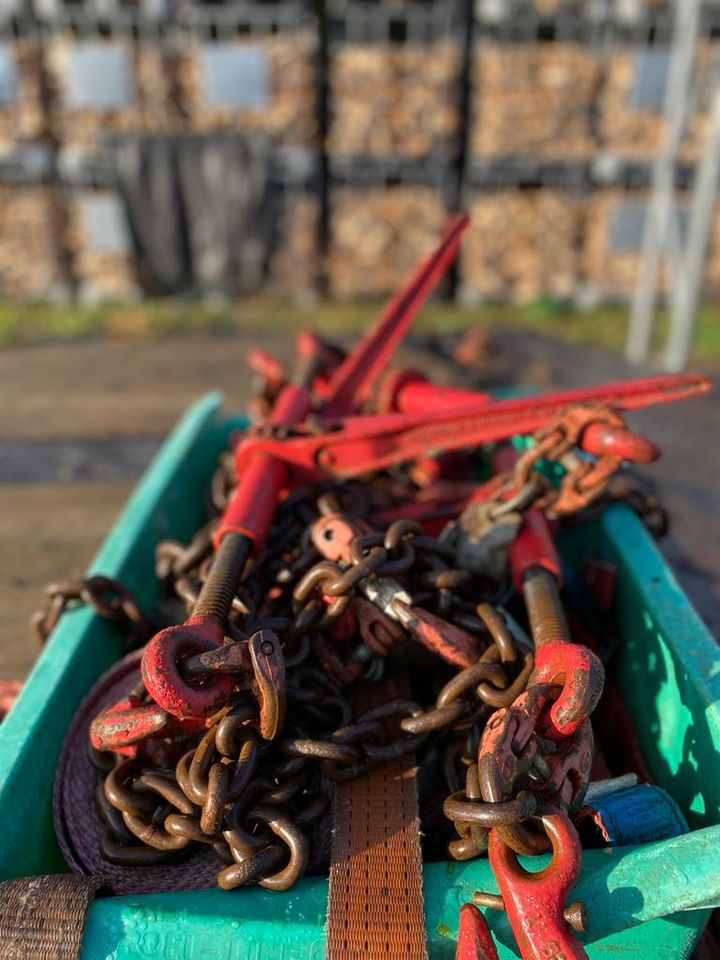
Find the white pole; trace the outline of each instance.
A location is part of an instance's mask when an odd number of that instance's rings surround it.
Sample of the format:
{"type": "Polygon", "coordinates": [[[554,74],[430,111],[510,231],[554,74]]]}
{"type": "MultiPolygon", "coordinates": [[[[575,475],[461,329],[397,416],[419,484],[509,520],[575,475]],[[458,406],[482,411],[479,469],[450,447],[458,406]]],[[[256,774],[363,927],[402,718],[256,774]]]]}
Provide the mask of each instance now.
{"type": "Polygon", "coordinates": [[[675,372],[682,370],[688,361],[702,285],[704,264],[715,211],[720,171],[720,85],[716,85],[711,106],[709,123],[701,154],[691,200],[685,245],[681,264],[682,282],[678,283],[671,301],[671,321],[664,357],[664,366],[668,371],[675,372]]]}
{"type": "Polygon", "coordinates": [[[700,0],[684,0],[675,4],[672,45],[664,107],[662,143],[653,166],[651,196],[646,213],[639,273],[632,304],[626,347],[626,356],[629,361],[637,363],[647,359],[652,331],[657,291],[660,255],[666,250],[674,200],[675,162],[685,129],[688,92],[699,28],[700,0]]]}

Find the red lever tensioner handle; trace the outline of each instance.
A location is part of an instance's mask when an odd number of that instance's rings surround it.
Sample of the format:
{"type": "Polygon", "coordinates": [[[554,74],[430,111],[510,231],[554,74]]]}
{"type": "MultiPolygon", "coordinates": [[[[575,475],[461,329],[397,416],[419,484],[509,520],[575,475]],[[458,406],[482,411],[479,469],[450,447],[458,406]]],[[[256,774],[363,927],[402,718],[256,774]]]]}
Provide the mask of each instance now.
{"type": "Polygon", "coordinates": [[[445,273],[457,252],[462,235],[470,222],[467,214],[456,214],[451,219],[436,249],[417,267],[406,286],[391,299],[376,325],[361,341],[337,368],[330,381],[322,407],[323,415],[338,417],[357,412],[367,398],[377,378],[385,369],[393,353],[405,335],[417,312],[445,273]]]}
{"type": "Polygon", "coordinates": [[[239,453],[238,466],[243,466],[250,457],[269,452],[304,472],[309,477],[328,475],[340,478],[348,478],[406,461],[499,440],[518,434],[531,433],[545,424],[549,418],[573,405],[600,405],[625,410],[691,397],[707,392],[711,386],[709,379],[693,374],[683,374],[650,378],[586,390],[564,391],[531,398],[522,398],[488,404],[484,401],[459,409],[453,407],[419,413],[355,417],[326,422],[319,433],[303,433],[282,441],[260,437],[250,438],[239,453]]]}

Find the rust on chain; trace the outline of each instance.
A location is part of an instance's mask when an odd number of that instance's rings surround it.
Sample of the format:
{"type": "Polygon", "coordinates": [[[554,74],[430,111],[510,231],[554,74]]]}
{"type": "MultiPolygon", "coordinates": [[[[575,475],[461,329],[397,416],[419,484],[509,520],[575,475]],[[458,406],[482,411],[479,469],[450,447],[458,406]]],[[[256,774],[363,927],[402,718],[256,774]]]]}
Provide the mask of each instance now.
{"type": "MultiPolygon", "coordinates": [[[[191,717],[170,712],[139,687],[95,718],[90,730],[95,772],[94,803],[103,826],[102,853],[110,862],[126,866],[172,864],[199,849],[215,852],[218,885],[226,889],[257,883],[269,889],[286,890],[309,868],[323,868],[314,851],[330,846],[326,812],[334,786],[412,755],[436,764],[423,816],[436,816],[438,842],[460,861],[485,853],[491,828],[517,853],[534,853],[548,845],[546,835],[536,827],[538,806],[549,802],[572,814],[585,794],[592,756],[592,734],[586,718],[572,735],[551,742],[542,733],[542,718],[559,696],[559,684],[534,681],[535,654],[500,608],[501,579],[479,573],[461,557],[456,534],[435,536],[440,527],[401,518],[382,525],[377,518],[436,494],[418,488],[408,470],[372,474],[360,481],[292,486],[280,500],[269,534],[250,559],[224,551],[225,576],[207,586],[218,557],[212,535],[238,481],[234,456],[225,454],[209,488],[208,523],[186,544],[166,540],[156,547],[156,572],[164,590],[158,609],[148,616],[123,584],[101,577],[55,583],[48,591],[48,609],[36,617],[37,633],[46,638],[65,609],[82,602],[114,622],[132,647],[146,642],[159,627],[175,625],[193,611],[222,607],[213,641],[165,646],[163,666],[184,696],[202,699],[203,711],[191,717]],[[409,674],[411,691],[363,712],[352,708],[352,693],[358,680],[371,684],[399,664],[409,674]],[[441,636],[438,645],[416,643],[421,611],[426,611],[425,625],[441,636]],[[458,638],[463,659],[449,657],[447,638],[458,638]]],[[[486,529],[516,516],[533,507],[553,516],[570,517],[604,497],[622,497],[651,517],[660,509],[650,495],[615,474],[619,461],[611,450],[591,462],[576,455],[585,431],[594,424],[621,431],[625,424],[615,412],[595,406],[571,409],[549,422],[511,469],[495,475],[475,513],[486,529]],[[552,488],[539,471],[542,459],[566,467],[558,488],[552,488]]],[[[564,616],[562,607],[530,599],[529,621],[549,637],[564,616]]],[[[462,488],[467,496],[469,474],[457,480],[439,475],[436,490],[462,488]]],[[[478,457],[467,455],[466,468],[477,465],[478,457]]]]}
{"type": "Polygon", "coordinates": [[[115,622],[122,629],[124,636],[124,651],[128,652],[145,642],[156,631],[156,624],[143,610],[129,589],[116,579],[94,574],[88,578],[63,580],[51,583],[45,590],[47,600],[44,608],[35,612],[31,619],[31,628],[41,643],[45,643],[65,610],[80,602],[88,605],[102,618],[115,622]]]}

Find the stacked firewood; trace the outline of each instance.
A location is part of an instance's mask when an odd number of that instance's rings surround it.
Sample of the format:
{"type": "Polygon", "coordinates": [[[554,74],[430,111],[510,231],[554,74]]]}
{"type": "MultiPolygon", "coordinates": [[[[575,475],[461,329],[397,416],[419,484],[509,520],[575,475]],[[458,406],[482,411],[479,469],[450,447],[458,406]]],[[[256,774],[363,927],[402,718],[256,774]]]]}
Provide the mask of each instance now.
{"type": "Polygon", "coordinates": [[[461,54],[458,44],[449,37],[429,44],[347,44],[339,48],[332,58],[330,70],[330,88],[332,119],[327,144],[328,152],[334,156],[356,155],[422,157],[432,153],[451,155],[456,151],[459,126],[459,98],[461,54]]]}
{"type": "Polygon", "coordinates": [[[720,45],[716,42],[702,41],[697,45],[693,79],[694,85],[692,99],[694,110],[688,121],[686,142],[681,151],[681,161],[691,163],[698,161],[703,151],[709,124],[713,97],[717,88],[717,79],[720,74],[720,45]]]}
{"type": "MultiPolygon", "coordinates": [[[[642,251],[642,234],[649,196],[645,190],[607,190],[594,195],[588,205],[582,267],[585,280],[599,293],[608,298],[627,299],[633,292],[637,283],[642,251]],[[635,234],[623,236],[617,228],[617,219],[624,209],[635,207],[635,234]]],[[[705,296],[720,296],[720,204],[715,209],[708,246],[703,279],[705,296]]],[[[667,291],[670,280],[669,262],[661,257],[659,287],[661,291],[667,291]]],[[[688,196],[680,191],[676,197],[676,211],[687,211],[688,196]]],[[[680,241],[684,241],[685,229],[683,223],[679,223],[680,241]]]]}
{"type": "MultiPolygon", "coordinates": [[[[609,54],[606,69],[606,77],[599,100],[599,134],[602,145],[609,152],[620,157],[637,160],[652,160],[661,146],[664,126],[662,103],[658,103],[656,108],[634,104],[633,99],[641,58],[652,54],[647,48],[629,46],[609,54]]],[[[702,41],[697,45],[693,79],[694,88],[691,100],[695,108],[688,122],[686,136],[680,152],[680,160],[687,163],[694,162],[702,151],[703,139],[708,124],[710,104],[716,81],[720,47],[707,41],[702,41]]]]}
{"type": "Polygon", "coordinates": [[[477,158],[524,156],[546,160],[585,160],[592,155],[594,148],[591,121],[591,112],[600,78],[600,66],[595,53],[579,44],[567,42],[541,43],[499,43],[481,40],[476,51],[473,82],[473,126],[471,136],[471,150],[477,158]]]}
{"type": "Polygon", "coordinates": [[[466,294],[479,299],[504,300],[519,304],[531,302],[544,295],[565,299],[574,293],[578,280],[578,255],[582,226],[583,204],[578,198],[554,189],[508,189],[490,193],[476,193],[466,205],[472,221],[461,249],[461,282],[466,294]]]}
{"type": "Polygon", "coordinates": [[[715,300],[720,296],[720,204],[716,204],[711,229],[708,245],[704,276],[704,293],[707,298],[715,300]]]}
{"type": "Polygon", "coordinates": [[[265,54],[268,102],[248,109],[232,104],[209,104],[203,85],[203,56],[213,45],[191,41],[178,57],[178,84],[179,96],[191,130],[198,131],[228,129],[238,131],[256,130],[271,135],[277,143],[290,146],[312,146],[316,141],[318,131],[316,101],[317,82],[315,61],[316,37],[311,30],[299,29],[295,32],[270,35],[241,36],[233,41],[239,51],[246,49],[259,49],[265,54]]]}
{"type": "Polygon", "coordinates": [[[385,187],[340,187],[333,190],[327,270],[331,294],[341,298],[357,298],[383,296],[395,289],[407,278],[418,259],[432,249],[446,220],[446,209],[438,192],[427,186],[398,185],[385,187]]]}
{"type": "MultiPolygon", "coordinates": [[[[632,294],[637,281],[642,245],[642,229],[648,196],[644,191],[605,190],[593,195],[588,204],[582,263],[583,278],[595,291],[605,297],[625,299],[632,294]],[[624,209],[626,213],[635,213],[635,228],[623,235],[618,228],[618,223],[624,209]]],[[[660,288],[667,289],[667,269],[663,262],[660,272],[660,288]]]]}
{"type": "Polygon", "coordinates": [[[1,183],[0,188],[0,298],[15,301],[31,301],[48,299],[62,287],[62,275],[58,253],[58,195],[52,186],[41,184],[25,184],[1,183]]]}
{"type": "Polygon", "coordinates": [[[319,274],[319,231],[320,203],[318,198],[309,192],[285,195],[277,226],[277,239],[269,261],[269,276],[270,286],[273,291],[295,300],[303,300],[315,293],[319,274]]]}
{"type": "Polygon", "coordinates": [[[96,249],[87,233],[82,210],[83,200],[88,196],[113,196],[112,191],[95,190],[91,192],[79,191],[68,200],[64,240],[67,248],[71,252],[73,273],[80,298],[89,301],[116,300],[120,301],[134,298],[138,294],[137,263],[131,250],[108,250],[96,249]]]}
{"type": "Polygon", "coordinates": [[[158,44],[142,41],[134,41],[129,38],[93,39],[92,44],[107,44],[108,50],[125,50],[128,67],[128,103],[120,106],[94,107],[73,105],[68,78],[68,62],[74,45],[84,43],[67,34],[53,38],[47,46],[46,64],[51,93],[51,114],[53,130],[61,144],[90,149],[97,147],[102,137],[132,131],[164,132],[177,128],[177,114],[173,107],[172,59],[158,44]]]}
{"type": "Polygon", "coordinates": [[[0,148],[5,149],[11,148],[20,141],[30,140],[41,135],[43,131],[42,76],[41,56],[39,47],[35,42],[24,39],[18,39],[7,45],[8,54],[13,59],[16,85],[14,103],[0,102],[0,148]]]}

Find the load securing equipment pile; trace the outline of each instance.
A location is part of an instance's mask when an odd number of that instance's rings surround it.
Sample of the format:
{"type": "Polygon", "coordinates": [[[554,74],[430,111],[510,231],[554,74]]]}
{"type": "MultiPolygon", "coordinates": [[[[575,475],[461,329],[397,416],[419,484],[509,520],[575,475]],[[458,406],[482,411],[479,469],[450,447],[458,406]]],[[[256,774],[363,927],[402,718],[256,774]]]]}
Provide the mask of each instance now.
{"type": "MultiPolygon", "coordinates": [[[[658,447],[627,427],[625,412],[706,392],[710,382],[690,373],[508,400],[432,384],[421,373],[389,365],[415,314],[453,260],[468,219],[459,215],[371,330],[349,354],[309,333],[299,335],[293,374],[261,352],[247,358],[260,383],[251,405],[252,423],[221,458],[209,489],[207,521],[188,544],[164,539],[155,548],[161,598],[152,611],[142,611],[122,585],[95,577],[70,590],[128,629],[128,654],[99,679],[80,706],[65,739],[55,781],[54,822],[62,853],[74,872],[102,880],[116,894],[259,886],[285,892],[304,876],[328,876],[327,957],[427,956],[423,862],[488,856],[501,894],[480,891],[461,909],[457,955],[462,960],[498,956],[481,907],[504,909],[523,958],[587,957],[577,935],[589,926],[586,906],[569,895],[581,873],[582,848],[664,839],[688,831],[681,811],[665,792],[646,783],[642,759],[620,771],[606,752],[612,736],[606,710],[591,724],[619,638],[611,611],[618,571],[600,560],[570,571],[557,550],[556,538],[613,500],[622,499],[653,523],[658,505],[627,466],[655,461],[658,447]],[[517,857],[553,856],[540,872],[529,873],[517,857]]],[[[38,623],[47,631],[64,605],[54,594],[51,615],[38,623]]],[[[611,682],[605,698],[614,696],[615,721],[625,714],[611,682]]]]}

